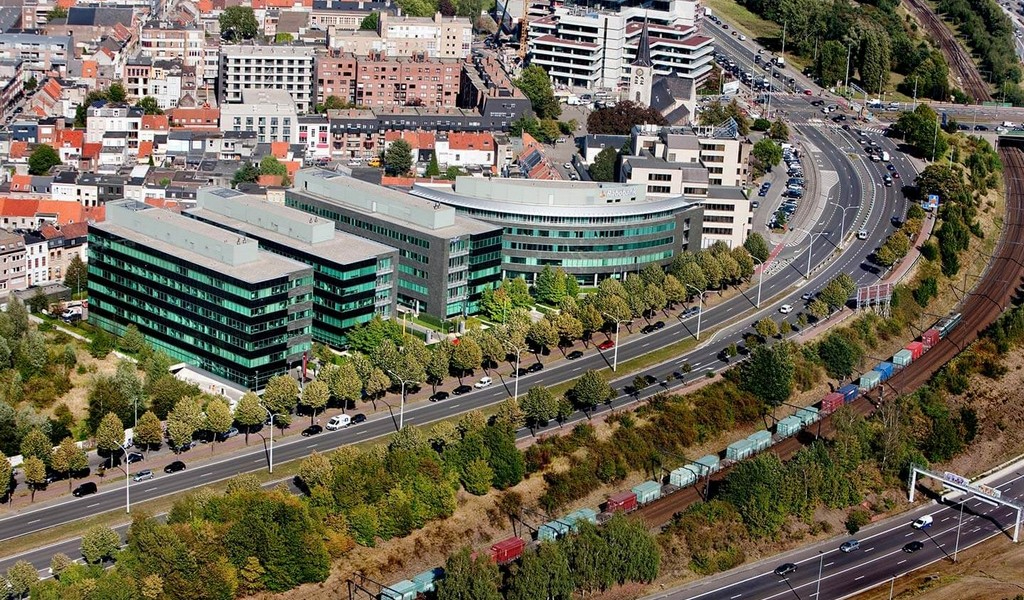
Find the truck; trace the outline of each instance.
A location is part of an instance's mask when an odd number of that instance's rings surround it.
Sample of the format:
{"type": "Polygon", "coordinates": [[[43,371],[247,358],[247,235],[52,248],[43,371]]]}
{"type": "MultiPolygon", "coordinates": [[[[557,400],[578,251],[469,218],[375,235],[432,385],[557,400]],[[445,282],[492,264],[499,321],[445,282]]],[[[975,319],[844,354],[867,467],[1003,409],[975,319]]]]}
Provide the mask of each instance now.
{"type": "Polygon", "coordinates": [[[880,99],[872,99],[867,102],[868,109],[880,109],[884,106],[880,99]]]}
{"type": "Polygon", "coordinates": [[[881,153],[881,160],[884,162],[889,162],[891,157],[889,153],[884,151],[882,152],[881,153]]]}
{"type": "Polygon", "coordinates": [[[775,58],[775,63],[777,68],[782,69],[786,68],[785,67],[785,61],[784,57],[780,56],[775,58]]]}

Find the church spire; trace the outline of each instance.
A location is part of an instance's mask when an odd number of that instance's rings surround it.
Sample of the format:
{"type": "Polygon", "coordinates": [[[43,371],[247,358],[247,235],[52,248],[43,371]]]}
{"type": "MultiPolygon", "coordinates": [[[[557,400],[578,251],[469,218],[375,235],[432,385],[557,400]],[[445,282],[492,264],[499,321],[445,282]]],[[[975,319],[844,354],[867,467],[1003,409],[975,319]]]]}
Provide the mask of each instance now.
{"type": "Polygon", "coordinates": [[[637,66],[650,68],[653,67],[650,51],[650,45],[648,29],[648,22],[646,17],[645,17],[640,36],[637,49],[636,57],[632,64],[633,66],[637,66]]]}

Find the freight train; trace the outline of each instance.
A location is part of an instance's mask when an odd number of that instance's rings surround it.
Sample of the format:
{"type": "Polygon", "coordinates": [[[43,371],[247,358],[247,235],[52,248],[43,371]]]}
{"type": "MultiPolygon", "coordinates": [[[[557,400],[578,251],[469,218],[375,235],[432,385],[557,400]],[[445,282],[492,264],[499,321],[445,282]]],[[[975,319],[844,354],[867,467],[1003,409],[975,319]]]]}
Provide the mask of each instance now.
{"type": "MultiPolygon", "coordinates": [[[[762,430],[729,445],[725,450],[724,459],[717,455],[708,455],[671,471],[666,484],[661,481],[646,481],[630,489],[610,495],[600,511],[584,508],[541,525],[535,531],[535,539],[529,541],[514,536],[493,544],[487,551],[489,558],[497,564],[502,565],[517,560],[527,548],[540,542],[554,540],[576,531],[580,522],[585,521],[595,524],[603,523],[617,512],[630,512],[689,486],[729,465],[757,454],[806,427],[881,385],[899,371],[916,361],[948,335],[962,320],[961,313],[954,313],[938,321],[918,338],[893,355],[890,360],[881,362],[854,382],[843,386],[824,396],[817,405],[800,409],[793,415],[777,421],[774,432],[762,430]]],[[[434,591],[438,580],[443,576],[443,570],[439,567],[420,574],[410,580],[404,580],[385,587],[377,597],[381,600],[415,600],[419,594],[434,591]]]]}

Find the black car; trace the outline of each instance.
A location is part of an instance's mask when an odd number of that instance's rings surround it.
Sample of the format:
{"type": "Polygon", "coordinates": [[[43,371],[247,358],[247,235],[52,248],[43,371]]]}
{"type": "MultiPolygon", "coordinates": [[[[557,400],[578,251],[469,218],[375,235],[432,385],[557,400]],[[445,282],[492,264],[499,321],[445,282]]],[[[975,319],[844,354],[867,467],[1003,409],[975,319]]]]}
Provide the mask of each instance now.
{"type": "Polygon", "coordinates": [[[186,466],[184,462],[180,461],[174,461],[166,466],[164,469],[164,473],[174,473],[185,470],[186,466]]]}
{"type": "Polygon", "coordinates": [[[644,378],[645,382],[649,385],[652,385],[658,382],[658,380],[655,376],[651,375],[645,375],[644,378]]]}
{"type": "Polygon", "coordinates": [[[97,493],[97,484],[93,482],[85,482],[76,487],[72,492],[73,497],[80,497],[97,493]]]}
{"type": "Polygon", "coordinates": [[[510,372],[509,376],[512,378],[520,377],[529,373],[525,367],[521,367],[511,372],[510,372]]]}
{"type": "Polygon", "coordinates": [[[685,310],[683,314],[683,318],[687,318],[698,315],[700,312],[700,306],[693,306],[685,310]]]}
{"type": "Polygon", "coordinates": [[[977,125],[973,127],[975,131],[987,131],[988,127],[984,125],[977,125]]]}
{"type": "Polygon", "coordinates": [[[577,350],[568,354],[567,357],[568,360],[576,360],[584,356],[583,352],[579,350],[577,350]]]}
{"type": "Polygon", "coordinates": [[[438,402],[443,401],[449,398],[449,393],[444,391],[439,391],[432,395],[430,398],[431,401],[438,402]]]}
{"type": "Polygon", "coordinates": [[[917,541],[915,540],[904,545],[902,550],[907,553],[913,553],[923,549],[924,545],[921,541],[917,541]]]}
{"type": "Polygon", "coordinates": [[[121,454],[112,455],[104,459],[100,466],[101,468],[106,469],[111,469],[115,468],[121,464],[121,454]]]}
{"type": "Polygon", "coordinates": [[[647,325],[640,329],[642,334],[648,334],[653,332],[656,331],[656,330],[653,325],[647,325]]]}
{"type": "Polygon", "coordinates": [[[528,373],[536,373],[544,369],[543,363],[537,362],[532,364],[526,369],[528,373]]]}
{"type": "Polygon", "coordinates": [[[655,330],[659,330],[664,329],[665,325],[664,321],[656,321],[652,326],[655,330]]]}
{"type": "Polygon", "coordinates": [[[468,385],[460,385],[452,391],[453,395],[457,396],[465,394],[471,392],[473,388],[468,385]]]}
{"type": "Polygon", "coordinates": [[[127,455],[127,463],[132,464],[144,460],[143,454],[136,452],[132,452],[127,455]]]}
{"type": "Polygon", "coordinates": [[[366,417],[364,414],[360,413],[353,416],[352,419],[351,423],[354,424],[362,423],[366,421],[366,417]]]}
{"type": "Polygon", "coordinates": [[[323,427],[319,425],[311,425],[303,430],[300,434],[304,437],[307,437],[319,434],[323,432],[323,427]]]}
{"type": "Polygon", "coordinates": [[[796,564],[792,563],[786,563],[777,567],[774,571],[775,574],[779,576],[785,576],[795,572],[798,568],[796,564]]]}

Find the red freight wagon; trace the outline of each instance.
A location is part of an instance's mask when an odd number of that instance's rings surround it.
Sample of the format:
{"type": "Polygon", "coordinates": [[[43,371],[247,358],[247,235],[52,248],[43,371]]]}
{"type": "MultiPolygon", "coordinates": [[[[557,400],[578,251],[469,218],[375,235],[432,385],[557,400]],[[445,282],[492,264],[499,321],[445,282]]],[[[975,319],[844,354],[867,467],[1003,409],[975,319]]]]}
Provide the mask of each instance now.
{"type": "Polygon", "coordinates": [[[491,546],[490,553],[492,560],[499,564],[503,564],[515,560],[520,557],[526,544],[524,540],[518,537],[512,537],[497,543],[491,546]]]}
{"type": "Polygon", "coordinates": [[[613,495],[608,498],[606,506],[606,512],[613,513],[611,512],[622,511],[626,512],[631,511],[637,508],[637,498],[635,493],[631,491],[625,491],[613,495]]]}
{"type": "Polygon", "coordinates": [[[844,394],[838,392],[834,392],[825,396],[822,400],[822,406],[821,410],[826,413],[830,413],[834,411],[844,404],[845,398],[844,394]]]}
{"type": "Polygon", "coordinates": [[[940,339],[940,333],[938,329],[933,328],[924,332],[921,336],[921,341],[925,348],[931,348],[938,344],[940,339]]]}
{"type": "Polygon", "coordinates": [[[912,360],[916,361],[917,359],[921,357],[924,352],[925,348],[923,342],[916,341],[907,345],[905,349],[910,351],[912,354],[912,360]]]}

